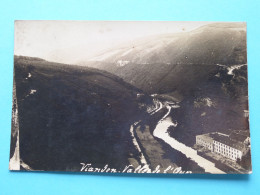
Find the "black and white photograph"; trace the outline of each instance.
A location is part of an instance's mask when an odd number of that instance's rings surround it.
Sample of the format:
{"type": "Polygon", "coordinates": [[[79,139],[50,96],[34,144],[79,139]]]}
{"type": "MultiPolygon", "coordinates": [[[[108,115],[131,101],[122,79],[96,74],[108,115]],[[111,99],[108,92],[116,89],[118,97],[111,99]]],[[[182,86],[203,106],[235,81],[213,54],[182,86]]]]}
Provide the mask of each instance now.
{"type": "Polygon", "coordinates": [[[9,171],[56,171],[79,172],[112,173],[191,174],[248,174],[252,173],[248,99],[247,27],[245,22],[195,22],[155,21],[72,21],[16,20],[15,24],[14,41],[14,68],[12,121],[9,171]]]}

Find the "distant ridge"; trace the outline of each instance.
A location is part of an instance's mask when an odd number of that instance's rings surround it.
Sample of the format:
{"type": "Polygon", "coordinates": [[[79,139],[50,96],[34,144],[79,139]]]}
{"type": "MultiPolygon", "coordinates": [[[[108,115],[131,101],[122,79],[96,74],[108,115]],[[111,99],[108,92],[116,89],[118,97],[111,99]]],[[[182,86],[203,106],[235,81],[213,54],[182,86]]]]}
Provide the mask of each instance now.
{"type": "Polygon", "coordinates": [[[112,48],[103,52],[94,57],[86,59],[82,59],[79,63],[85,65],[96,66],[93,62],[97,61],[99,62],[114,63],[116,64],[119,60],[137,64],[161,63],[176,64],[197,64],[201,63],[208,64],[224,64],[228,65],[243,64],[247,63],[246,46],[246,23],[213,23],[201,27],[189,32],[178,33],[157,35],[143,38],[131,43],[112,48]]]}
{"type": "Polygon", "coordinates": [[[205,82],[216,74],[222,69],[219,65],[225,65],[226,69],[235,65],[247,64],[246,29],[246,23],[215,23],[206,25],[189,32],[170,34],[166,34],[144,38],[128,45],[117,47],[90,59],[80,64],[105,70],[117,75],[122,78],[127,82],[149,93],[170,93],[187,94],[201,83],[205,82]]]}

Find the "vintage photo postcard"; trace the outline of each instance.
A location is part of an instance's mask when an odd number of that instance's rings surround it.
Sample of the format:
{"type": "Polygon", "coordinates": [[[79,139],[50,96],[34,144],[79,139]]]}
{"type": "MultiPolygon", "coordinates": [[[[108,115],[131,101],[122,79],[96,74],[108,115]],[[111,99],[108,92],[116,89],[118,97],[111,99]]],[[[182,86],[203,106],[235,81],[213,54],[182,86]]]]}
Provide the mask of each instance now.
{"type": "Polygon", "coordinates": [[[246,22],[219,22],[109,21],[15,21],[15,32],[13,98],[10,160],[9,169],[17,171],[56,171],[118,173],[148,173],[189,174],[193,173],[218,174],[248,174],[252,172],[249,124],[247,64],[247,37],[246,22]]]}

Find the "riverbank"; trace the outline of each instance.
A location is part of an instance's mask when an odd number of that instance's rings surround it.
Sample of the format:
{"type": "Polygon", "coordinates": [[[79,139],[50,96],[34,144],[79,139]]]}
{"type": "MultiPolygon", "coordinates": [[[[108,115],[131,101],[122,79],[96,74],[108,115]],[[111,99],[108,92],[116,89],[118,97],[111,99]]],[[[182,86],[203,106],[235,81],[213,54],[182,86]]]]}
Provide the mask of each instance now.
{"type": "Polygon", "coordinates": [[[190,159],[198,164],[201,168],[205,169],[205,172],[216,174],[224,174],[225,172],[215,167],[215,164],[202,157],[197,154],[197,151],[189,147],[184,144],[179,142],[175,139],[169,136],[168,131],[167,133],[168,128],[172,126],[176,127],[177,126],[177,122],[173,123],[172,119],[169,116],[172,110],[171,106],[167,105],[168,112],[166,113],[158,123],[156,127],[153,132],[153,135],[158,138],[162,140],[166,143],[168,144],[174,149],[180,152],[185,155],[188,159],[190,159]]]}

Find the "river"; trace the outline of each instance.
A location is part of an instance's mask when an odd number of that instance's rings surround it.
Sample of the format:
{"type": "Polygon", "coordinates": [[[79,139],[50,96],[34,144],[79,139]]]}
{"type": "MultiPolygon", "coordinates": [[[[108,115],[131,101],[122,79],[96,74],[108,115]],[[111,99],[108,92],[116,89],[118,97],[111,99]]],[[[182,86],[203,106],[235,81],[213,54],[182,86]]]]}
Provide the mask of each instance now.
{"type": "Polygon", "coordinates": [[[226,174],[223,171],[215,167],[215,164],[197,154],[197,151],[191,148],[171,137],[168,135],[167,131],[170,126],[174,126],[175,127],[177,126],[177,122],[174,123],[169,115],[172,111],[174,107],[167,105],[168,112],[166,113],[158,123],[153,133],[154,136],[162,140],[166,143],[168,144],[174,149],[182,153],[188,158],[197,163],[200,167],[204,168],[206,172],[214,174],[226,174]]]}

